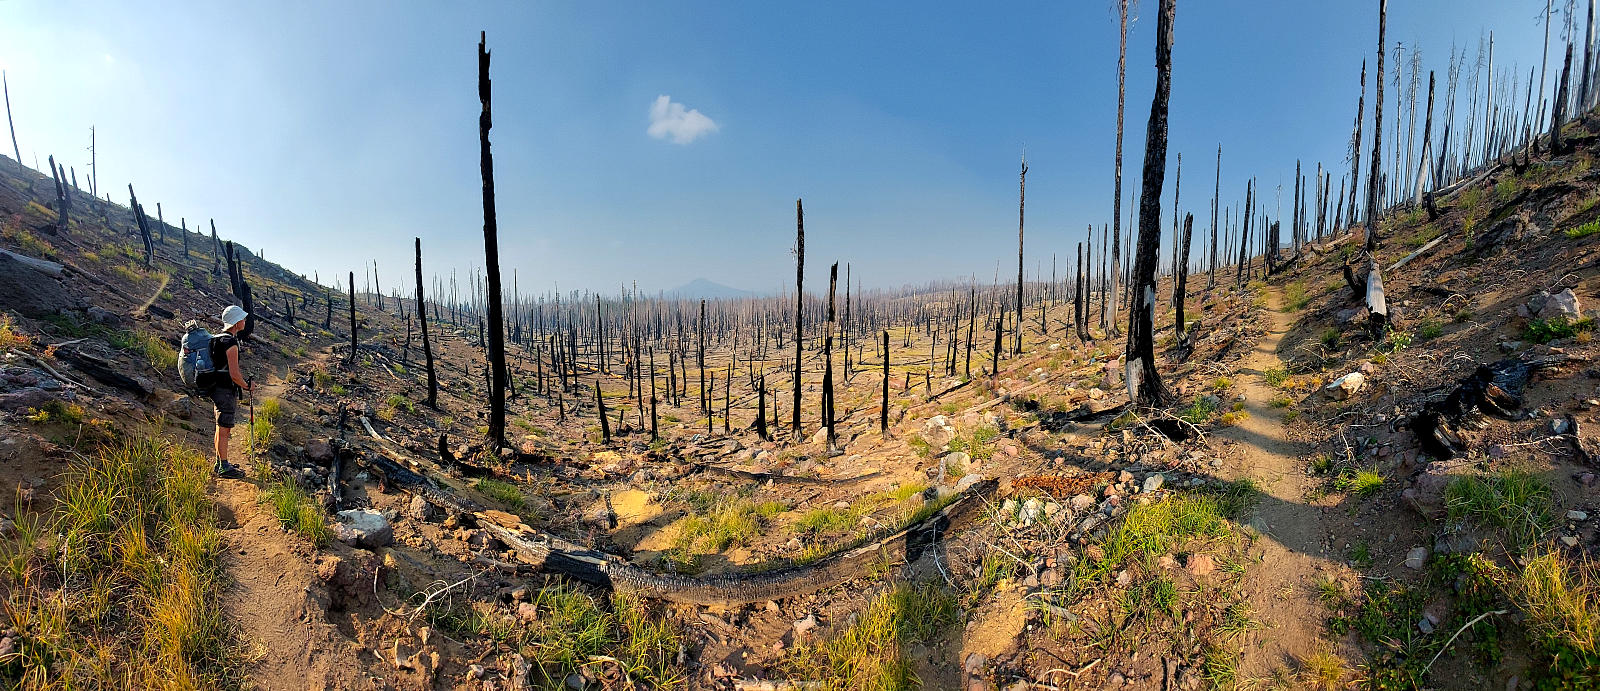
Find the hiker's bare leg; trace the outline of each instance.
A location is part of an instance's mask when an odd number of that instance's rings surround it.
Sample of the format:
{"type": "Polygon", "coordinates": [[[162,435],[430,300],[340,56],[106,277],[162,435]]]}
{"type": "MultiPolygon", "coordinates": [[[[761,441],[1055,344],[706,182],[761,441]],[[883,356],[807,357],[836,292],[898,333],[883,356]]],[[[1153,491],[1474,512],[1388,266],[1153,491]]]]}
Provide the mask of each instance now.
{"type": "Polygon", "coordinates": [[[231,428],[218,426],[214,435],[214,448],[219,465],[227,463],[228,459],[228,452],[231,435],[231,428]]]}

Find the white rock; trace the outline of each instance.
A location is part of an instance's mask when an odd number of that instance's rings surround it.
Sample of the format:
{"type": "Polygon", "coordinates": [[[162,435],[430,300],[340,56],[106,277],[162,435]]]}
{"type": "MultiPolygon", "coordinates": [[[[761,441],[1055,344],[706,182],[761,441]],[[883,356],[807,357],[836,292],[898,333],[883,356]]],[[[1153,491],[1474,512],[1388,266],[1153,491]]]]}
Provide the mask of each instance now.
{"type": "Polygon", "coordinates": [[[1336,400],[1346,400],[1363,388],[1366,381],[1365,375],[1359,372],[1351,372],[1328,384],[1324,390],[1336,400]]]}
{"type": "Polygon", "coordinates": [[[1588,516],[1586,512],[1579,510],[1569,510],[1566,514],[1566,519],[1573,521],[1582,521],[1587,520],[1588,516]]]}
{"type": "Polygon", "coordinates": [[[982,474],[977,473],[968,473],[961,478],[956,484],[955,489],[958,493],[964,491],[983,480],[982,474]]]}
{"type": "Polygon", "coordinates": [[[1560,541],[1568,547],[1575,547],[1578,545],[1579,541],[1576,536],[1568,535],[1560,536],[1560,541]]]}
{"type": "Polygon", "coordinates": [[[1142,488],[1144,492],[1153,492],[1160,489],[1163,485],[1165,480],[1164,475],[1157,473],[1149,476],[1144,480],[1142,488]]]}
{"type": "Polygon", "coordinates": [[[818,622],[814,614],[808,614],[807,616],[797,621],[793,622],[793,627],[797,636],[803,635],[814,629],[818,626],[818,622]]]}
{"type": "Polygon", "coordinates": [[[369,509],[353,509],[338,512],[340,523],[335,531],[341,541],[354,546],[370,548],[382,547],[392,543],[393,532],[388,520],[380,512],[369,509]]]}

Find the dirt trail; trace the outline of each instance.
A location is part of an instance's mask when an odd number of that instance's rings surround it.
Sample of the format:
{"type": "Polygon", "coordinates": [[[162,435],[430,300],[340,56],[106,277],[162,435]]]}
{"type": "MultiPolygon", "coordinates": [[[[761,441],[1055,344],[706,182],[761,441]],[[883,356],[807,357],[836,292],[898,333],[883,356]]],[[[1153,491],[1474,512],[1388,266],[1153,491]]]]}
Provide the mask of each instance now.
{"type": "Polygon", "coordinates": [[[1269,677],[1277,669],[1297,670],[1298,663],[1322,647],[1321,605],[1316,601],[1313,583],[1317,575],[1335,565],[1323,548],[1327,531],[1322,508],[1305,503],[1305,493],[1308,487],[1300,456],[1307,451],[1304,445],[1288,439],[1280,419],[1282,412],[1269,404],[1280,392],[1265,382],[1264,372],[1283,365],[1277,353],[1281,339],[1291,326],[1291,318],[1278,309],[1282,297],[1274,287],[1269,294],[1268,330],[1235,375],[1235,389],[1243,395],[1247,420],[1216,432],[1217,437],[1238,442],[1238,453],[1227,454],[1221,474],[1228,479],[1253,478],[1264,493],[1249,524],[1263,535],[1251,553],[1262,557],[1258,563],[1251,563],[1242,587],[1255,619],[1267,627],[1253,634],[1256,642],[1247,646],[1240,670],[1242,677],[1269,677]]]}
{"type": "MultiPolygon", "coordinates": [[[[361,651],[326,618],[327,599],[317,581],[311,548],[283,531],[269,508],[259,502],[259,490],[254,481],[217,479],[212,487],[225,548],[224,562],[231,584],[225,596],[227,614],[240,630],[240,637],[251,659],[250,678],[253,689],[352,689],[372,687],[358,660],[361,651]]],[[[230,459],[249,472],[254,462],[248,457],[249,394],[241,397],[238,421],[231,442],[230,459]]],[[[255,393],[256,403],[279,395],[285,387],[282,382],[259,376],[255,393]]]]}

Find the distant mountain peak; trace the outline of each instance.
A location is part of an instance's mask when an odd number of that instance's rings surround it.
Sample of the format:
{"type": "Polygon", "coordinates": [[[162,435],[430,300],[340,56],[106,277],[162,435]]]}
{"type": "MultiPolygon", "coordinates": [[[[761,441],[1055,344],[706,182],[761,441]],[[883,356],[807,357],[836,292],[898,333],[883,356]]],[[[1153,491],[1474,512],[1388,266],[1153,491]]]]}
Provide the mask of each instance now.
{"type": "Polygon", "coordinates": [[[702,278],[697,278],[687,283],[666,291],[670,295],[676,295],[684,298],[727,299],[747,297],[755,295],[753,292],[735,288],[702,278]]]}

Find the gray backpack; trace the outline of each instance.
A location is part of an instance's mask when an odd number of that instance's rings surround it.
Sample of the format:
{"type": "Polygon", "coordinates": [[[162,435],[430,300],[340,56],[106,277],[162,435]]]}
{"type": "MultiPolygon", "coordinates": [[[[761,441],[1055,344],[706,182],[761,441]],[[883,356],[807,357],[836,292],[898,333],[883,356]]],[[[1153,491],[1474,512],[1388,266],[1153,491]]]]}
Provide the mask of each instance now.
{"type": "Polygon", "coordinates": [[[178,362],[180,378],[187,387],[196,390],[201,390],[211,387],[217,369],[212,356],[211,342],[214,337],[193,319],[184,324],[186,331],[181,340],[178,362]]]}

